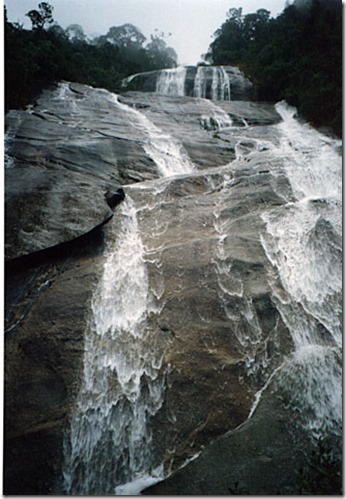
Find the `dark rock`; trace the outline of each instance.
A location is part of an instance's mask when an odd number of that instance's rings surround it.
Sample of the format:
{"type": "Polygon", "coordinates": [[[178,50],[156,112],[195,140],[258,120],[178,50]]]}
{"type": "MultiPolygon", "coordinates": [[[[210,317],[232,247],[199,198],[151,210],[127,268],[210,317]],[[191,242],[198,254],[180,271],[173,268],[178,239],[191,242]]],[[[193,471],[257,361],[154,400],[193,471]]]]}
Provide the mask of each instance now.
{"type": "Polygon", "coordinates": [[[125,193],[123,189],[119,188],[114,191],[115,190],[107,190],[106,195],[105,195],[107,203],[112,210],[122,201],[125,199],[125,193]]]}
{"type": "MultiPolygon", "coordinates": [[[[236,67],[228,66],[222,66],[229,79],[232,100],[252,100],[253,96],[253,89],[252,84],[248,78],[236,67]]],[[[157,88],[157,82],[159,78],[165,70],[153,71],[135,74],[121,81],[119,86],[124,90],[129,91],[152,92],[156,92],[157,88]]],[[[195,66],[186,66],[186,73],[183,86],[184,88],[184,96],[195,97],[194,93],[196,77],[198,68],[195,66]]],[[[204,83],[205,93],[204,98],[212,99],[213,73],[214,66],[205,66],[198,69],[202,72],[204,83]]],[[[167,71],[172,72],[176,71],[174,68],[167,71]]],[[[179,67],[177,71],[182,70],[179,67]]]]}
{"type": "Polygon", "coordinates": [[[28,268],[15,266],[6,271],[6,305],[5,360],[4,381],[5,385],[4,444],[5,471],[4,476],[4,493],[11,495],[47,495],[61,492],[61,478],[63,458],[62,436],[78,390],[83,369],[84,332],[88,322],[90,301],[100,268],[100,260],[102,246],[80,246],[59,259],[28,268]]]}
{"type": "Polygon", "coordinates": [[[6,117],[9,133],[7,144],[7,166],[5,174],[6,193],[5,198],[5,255],[7,260],[27,255],[69,241],[82,235],[108,220],[112,213],[104,195],[110,183],[120,184],[155,178],[157,174],[155,166],[138,142],[138,136],[129,130],[130,124],[127,116],[120,114],[109,92],[98,91],[82,85],[65,83],[56,89],[43,92],[31,111],[10,111],[6,117]]]}
{"type": "MultiPolygon", "coordinates": [[[[7,155],[8,163],[5,174],[5,255],[8,260],[30,254],[74,239],[88,232],[109,219],[112,213],[104,193],[111,183],[124,184],[155,178],[158,174],[156,165],[143,149],[147,138],[145,131],[132,125],[133,116],[115,106],[113,96],[109,92],[94,90],[82,85],[64,83],[57,90],[44,92],[34,107],[34,112],[12,111],[6,116],[8,127],[7,155]]],[[[216,142],[213,133],[196,127],[202,116],[215,121],[215,106],[209,101],[190,98],[163,97],[151,94],[126,93],[121,100],[135,109],[137,101],[141,103],[143,113],[162,131],[181,141],[190,157],[198,168],[220,166],[233,160],[235,156],[233,139],[222,129],[218,132],[220,140],[216,142]]],[[[232,102],[218,102],[218,106],[231,116],[236,116],[260,125],[274,123],[279,119],[272,106],[264,104],[232,102]]]]}
{"type": "MultiPolygon", "coordinates": [[[[144,248],[154,311],[148,317],[148,329],[166,345],[160,360],[167,384],[162,408],[151,420],[155,461],[176,474],[147,491],[153,494],[216,494],[292,492],[296,492],[293,465],[301,465],[300,446],[294,447],[291,424],[276,397],[264,397],[252,418],[248,419],[256,395],[293,348],[292,340],[271,294],[272,270],[260,239],[264,229],[263,212],[294,199],[289,181],[282,172],[282,158],[272,153],[280,137],[274,125],[281,120],[271,104],[233,101],[214,102],[186,97],[159,96],[152,93],[128,92],[121,95],[117,105],[111,93],[76,84],[66,84],[42,95],[33,111],[8,113],[9,138],[7,142],[8,166],[6,173],[6,257],[5,408],[5,494],[61,494],[62,441],[83,375],[84,334],[91,321],[91,300],[103,268],[104,238],[113,237],[108,223],[112,217],[117,228],[119,210],[111,211],[121,202],[133,201],[144,248]],[[153,159],[147,151],[151,138],[145,120],[163,141],[172,139],[186,151],[195,168],[190,173],[163,180],[153,159]],[[200,458],[177,470],[204,449],[200,458]],[[210,130],[200,123],[213,123],[210,130]]],[[[195,70],[188,67],[186,83],[191,88],[195,70]]],[[[156,82],[156,72],[152,72],[142,85],[156,82]]],[[[316,230],[330,234],[330,228],[319,224],[316,230]]]]}
{"type": "Polygon", "coordinates": [[[303,483],[298,470],[309,464],[309,457],[314,453],[314,445],[294,423],[294,415],[289,416],[282,407],[279,399],[263,397],[261,402],[256,411],[256,415],[234,430],[217,439],[211,444],[196,458],[165,480],[142,491],[142,495],[158,495],[162,496],[171,495],[191,495],[198,496],[211,495],[215,496],[226,495],[247,496],[286,495],[300,495],[303,483]]]}
{"type": "Polygon", "coordinates": [[[139,73],[131,76],[121,81],[119,85],[123,90],[149,92],[155,92],[156,88],[156,84],[158,71],[154,70],[154,71],[139,73]]]}
{"type": "Polygon", "coordinates": [[[271,189],[272,176],[263,172],[259,153],[249,164],[230,165],[165,181],[158,180],[153,184],[136,189],[134,185],[129,193],[141,213],[140,223],[143,242],[150,250],[150,260],[147,265],[153,292],[159,294],[164,307],[158,318],[152,317],[150,324],[153,329],[175,331],[164,357],[164,365],[170,365],[163,408],[153,421],[154,437],[157,455],[163,455],[167,469],[177,469],[217,437],[245,422],[254,402],[254,394],[265,382],[269,372],[280,364],[283,355],[291,352],[292,344],[288,331],[271,299],[266,273],[266,258],[258,235],[264,226],[259,213],[273,204],[282,204],[283,200],[271,189]],[[246,358],[254,357],[266,364],[269,370],[261,369],[248,375],[246,365],[246,358]],[[148,198],[155,195],[147,208],[148,198]],[[175,421],[168,427],[166,421],[175,421]],[[227,227],[222,234],[217,231],[227,227]],[[276,348],[270,349],[274,341],[276,348]]]}
{"type": "Polygon", "coordinates": [[[30,495],[34,496],[45,495],[55,495],[55,484],[61,480],[61,464],[63,456],[63,452],[61,435],[63,430],[64,425],[64,421],[57,421],[55,424],[50,423],[41,429],[20,436],[5,440],[4,447],[4,453],[6,457],[6,466],[4,472],[4,494],[9,495],[30,495]]]}

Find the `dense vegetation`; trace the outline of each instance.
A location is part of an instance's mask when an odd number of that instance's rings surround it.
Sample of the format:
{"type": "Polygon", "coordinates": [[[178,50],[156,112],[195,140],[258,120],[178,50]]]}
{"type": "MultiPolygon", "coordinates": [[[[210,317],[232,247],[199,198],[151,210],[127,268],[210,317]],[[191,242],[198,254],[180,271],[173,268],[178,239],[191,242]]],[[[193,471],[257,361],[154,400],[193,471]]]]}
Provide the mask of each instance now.
{"type": "Polygon", "coordinates": [[[278,101],[284,99],[289,103],[297,107],[301,114],[317,127],[323,125],[331,127],[341,136],[342,117],[342,0],[314,0],[302,2],[296,0],[294,4],[287,6],[277,18],[270,18],[270,12],[261,8],[255,13],[242,16],[242,9],[231,8],[228,14],[228,18],[216,32],[205,58],[210,64],[235,65],[243,69],[254,83],[258,99],[278,101]]]}
{"type": "MultiPolygon", "coordinates": [[[[289,103],[296,106],[302,115],[314,125],[332,127],[337,134],[342,134],[342,0],[295,0],[294,4],[287,6],[277,18],[271,18],[268,10],[260,9],[255,13],[243,15],[241,8],[230,8],[227,19],[216,32],[205,58],[208,63],[239,66],[253,80],[258,99],[276,101],[284,99],[289,103]]],[[[32,30],[25,30],[22,26],[8,22],[5,12],[5,109],[24,106],[45,86],[61,79],[83,83],[116,91],[118,82],[124,77],[138,72],[177,66],[176,52],[165,43],[164,36],[152,35],[149,44],[139,29],[130,24],[110,27],[108,33],[88,41],[81,26],[73,24],[65,30],[53,21],[53,6],[43,1],[37,10],[31,10],[27,14],[32,23],[32,30]]]]}
{"type": "Polygon", "coordinates": [[[53,7],[46,2],[41,2],[37,9],[30,10],[27,14],[32,24],[32,30],[27,30],[19,25],[8,22],[5,9],[5,110],[21,107],[27,104],[44,87],[60,80],[74,81],[108,89],[114,91],[118,82],[126,76],[139,72],[168,67],[175,67],[177,63],[177,56],[174,50],[167,45],[164,39],[164,33],[152,35],[149,43],[145,44],[146,39],[139,29],[132,25],[112,26],[107,33],[92,40],[88,40],[81,26],[75,24],[70,26],[65,30],[53,21],[53,7]]]}

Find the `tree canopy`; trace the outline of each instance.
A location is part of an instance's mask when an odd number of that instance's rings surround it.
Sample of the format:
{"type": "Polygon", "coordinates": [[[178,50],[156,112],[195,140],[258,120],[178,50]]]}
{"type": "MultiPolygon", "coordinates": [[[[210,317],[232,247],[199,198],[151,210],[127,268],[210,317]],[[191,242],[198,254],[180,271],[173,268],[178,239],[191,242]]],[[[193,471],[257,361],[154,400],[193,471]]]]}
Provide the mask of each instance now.
{"type": "Polygon", "coordinates": [[[53,6],[52,6],[46,2],[41,2],[38,6],[38,10],[32,9],[26,15],[31,19],[33,29],[43,29],[46,23],[53,23],[53,6]]]}
{"type": "Polygon", "coordinates": [[[26,105],[43,87],[61,80],[75,81],[115,91],[120,80],[134,73],[164,68],[177,67],[177,53],[165,43],[164,36],[152,35],[150,41],[146,44],[146,38],[138,27],[128,23],[120,26],[111,26],[106,34],[90,40],[85,34],[82,26],[75,24],[70,25],[65,30],[54,21],[53,16],[54,7],[46,2],[41,2],[36,9],[30,10],[27,14],[32,24],[32,30],[27,30],[17,24],[8,22],[5,9],[5,110],[26,105]]]}
{"type": "Polygon", "coordinates": [[[276,101],[284,99],[290,104],[295,105],[304,117],[317,126],[325,125],[330,126],[341,136],[342,118],[342,4],[339,0],[324,1],[320,0],[311,0],[310,4],[304,8],[295,3],[286,7],[278,17],[271,19],[269,10],[259,9],[254,13],[243,15],[241,8],[230,8],[227,19],[217,31],[205,57],[206,61],[213,64],[234,65],[239,66],[253,81],[259,99],[276,101]]]}

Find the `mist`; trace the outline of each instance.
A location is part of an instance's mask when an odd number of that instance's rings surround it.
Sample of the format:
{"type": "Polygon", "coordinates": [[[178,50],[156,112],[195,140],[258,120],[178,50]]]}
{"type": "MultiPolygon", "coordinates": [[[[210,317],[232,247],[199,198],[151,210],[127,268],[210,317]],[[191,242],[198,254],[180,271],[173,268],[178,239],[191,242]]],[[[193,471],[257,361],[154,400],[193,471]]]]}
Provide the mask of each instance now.
{"type": "MultiPolygon", "coordinates": [[[[54,0],[50,3],[54,6],[53,18],[64,30],[71,24],[78,24],[82,26],[86,34],[92,37],[106,33],[111,26],[117,26],[127,23],[131,23],[141,30],[148,40],[151,34],[164,32],[167,44],[176,50],[179,64],[195,64],[201,60],[201,55],[206,52],[213,38],[213,34],[226,19],[228,10],[234,6],[242,6],[244,14],[254,12],[261,7],[270,11],[272,16],[279,14],[285,7],[285,0],[264,0],[260,2],[253,0],[244,0],[232,3],[228,0],[97,0],[54,0]]],[[[5,0],[9,22],[17,22],[26,28],[30,29],[30,21],[25,15],[29,10],[36,7],[36,2],[28,2],[28,0],[5,0]]]]}

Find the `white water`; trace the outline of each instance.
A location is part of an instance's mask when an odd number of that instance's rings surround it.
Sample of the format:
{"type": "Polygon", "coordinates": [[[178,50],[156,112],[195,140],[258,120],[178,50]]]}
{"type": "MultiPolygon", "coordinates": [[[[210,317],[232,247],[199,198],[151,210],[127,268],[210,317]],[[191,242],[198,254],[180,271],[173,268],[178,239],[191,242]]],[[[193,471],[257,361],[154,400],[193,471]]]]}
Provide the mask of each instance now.
{"type": "Polygon", "coordinates": [[[226,71],[223,67],[213,67],[212,91],[212,100],[231,100],[231,91],[229,78],[226,71]]]}
{"type": "MultiPolygon", "coordinates": [[[[127,194],[127,200],[121,205],[113,233],[109,234],[103,275],[93,297],[92,308],[93,316],[90,328],[86,333],[84,377],[71,425],[70,439],[65,442],[66,461],[64,475],[66,493],[75,495],[136,494],[144,487],[162,478],[162,469],[153,458],[152,437],[148,423],[161,407],[164,388],[164,377],[161,366],[165,345],[160,344],[150,326],[150,315],[158,310],[156,301],[161,298],[160,290],[150,291],[145,262],[151,260],[141,240],[137,217],[138,211],[127,194]]],[[[285,120],[278,127],[281,137],[280,147],[270,152],[282,156],[285,172],[290,180],[297,201],[264,213],[267,231],[262,238],[263,246],[272,265],[277,269],[284,289],[272,282],[273,291],[279,310],[292,335],[295,350],[270,379],[287,404],[304,415],[304,424],[316,433],[333,430],[339,425],[341,416],[341,389],[340,322],[337,314],[341,310],[340,209],[341,177],[340,158],[334,149],[339,144],[296,122],[290,109],[278,106],[285,120]]],[[[226,317],[239,325],[234,332],[244,350],[253,348],[261,339],[261,331],[252,302],[243,298],[243,283],[233,272],[227,256],[226,238],[229,231],[226,219],[221,218],[222,206],[215,203],[214,227],[217,237],[214,259],[220,301],[226,317]],[[239,308],[226,306],[230,297],[239,308]]],[[[158,128],[139,111],[120,103],[115,96],[111,103],[128,116],[128,120],[137,131],[147,153],[157,165],[160,174],[167,177],[193,171],[194,167],[180,143],[158,128]]],[[[237,161],[260,149],[260,143],[254,139],[248,148],[245,142],[237,144],[237,161]]],[[[225,176],[224,181],[228,185],[232,180],[225,176]]]]}
{"type": "Polygon", "coordinates": [[[266,232],[262,236],[262,244],[272,265],[277,269],[282,287],[273,281],[272,287],[279,311],[291,334],[295,350],[285,361],[276,378],[277,391],[286,399],[288,405],[298,411],[302,418],[302,424],[314,432],[317,436],[326,431],[339,431],[342,415],[341,324],[342,302],[342,284],[341,229],[342,159],[338,151],[340,141],[327,138],[306,124],[302,125],[294,118],[295,110],[280,102],[276,107],[284,120],[278,127],[281,138],[277,154],[282,156],[285,172],[290,182],[296,201],[264,213],[263,218],[266,224],[266,232]]]}
{"type": "MultiPolygon", "coordinates": [[[[193,92],[193,96],[200,98],[210,98],[215,101],[222,100],[231,100],[231,89],[230,80],[226,70],[223,66],[215,67],[205,67],[201,66],[197,68],[194,80],[193,92]]],[[[157,78],[156,87],[156,93],[162,95],[182,97],[186,95],[186,85],[187,67],[179,67],[177,68],[161,70],[157,78]]]]}
{"type": "Polygon", "coordinates": [[[143,136],[143,147],[147,154],[151,157],[158,168],[159,172],[162,176],[167,177],[174,175],[188,173],[194,170],[194,166],[185,150],[180,142],[161,130],[156,126],[144,115],[139,111],[119,102],[118,98],[115,94],[113,97],[114,103],[121,111],[128,115],[132,126],[138,129],[143,136]]]}
{"type": "Polygon", "coordinates": [[[214,130],[218,131],[225,130],[233,126],[233,122],[229,114],[212,101],[209,100],[204,103],[210,108],[210,114],[206,115],[206,114],[202,115],[200,119],[201,126],[206,130],[211,131],[209,130],[214,130]]]}
{"type": "Polygon", "coordinates": [[[222,66],[218,67],[207,67],[199,66],[195,77],[193,93],[195,97],[202,98],[207,98],[209,92],[212,100],[231,100],[231,92],[230,81],[227,72],[222,66]],[[211,84],[210,82],[210,70],[212,73],[211,84]],[[211,85],[211,89],[207,87],[211,85]]]}
{"type": "Polygon", "coordinates": [[[160,371],[164,346],[159,344],[157,337],[147,324],[151,301],[146,266],[144,262],[144,249],[139,233],[136,208],[128,196],[118,211],[117,223],[113,225],[114,235],[109,234],[103,274],[92,299],[92,317],[90,328],[86,333],[83,382],[78,396],[76,409],[71,421],[70,439],[65,441],[65,456],[64,485],[67,495],[93,495],[114,494],[116,486],[147,478],[154,465],[152,461],[151,434],[148,424],[149,420],[161,408],[164,385],[164,377],[160,371]]]}
{"type": "MultiPolygon", "coordinates": [[[[141,489],[163,478],[163,467],[155,465],[153,457],[152,440],[149,422],[162,405],[165,380],[161,369],[163,353],[167,345],[160,334],[159,338],[147,323],[148,316],[158,311],[157,296],[153,297],[149,289],[145,249],[141,240],[137,217],[137,210],[128,193],[125,200],[117,211],[116,223],[108,237],[103,274],[92,299],[92,320],[85,337],[84,374],[74,413],[70,422],[70,435],[65,438],[64,490],[69,495],[102,495],[107,494],[126,495],[139,493],[141,489]]],[[[112,103],[128,115],[132,125],[145,136],[144,148],[156,164],[162,177],[192,171],[194,167],[181,145],[159,129],[138,111],[120,103],[117,96],[112,96],[112,103]]]]}
{"type": "Polygon", "coordinates": [[[185,96],[185,81],[187,69],[184,67],[179,67],[177,68],[161,70],[158,77],[156,85],[156,91],[158,94],[176,96],[185,96]]]}

